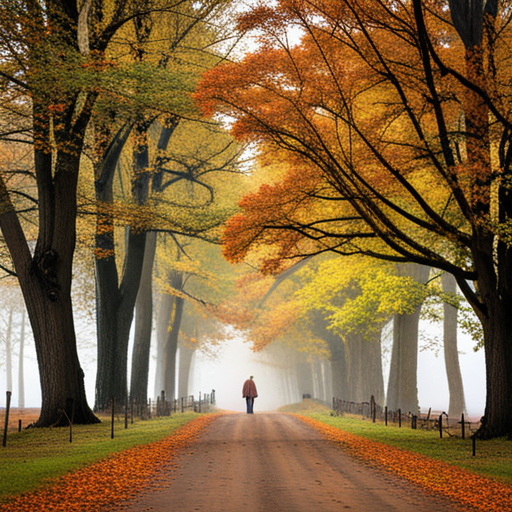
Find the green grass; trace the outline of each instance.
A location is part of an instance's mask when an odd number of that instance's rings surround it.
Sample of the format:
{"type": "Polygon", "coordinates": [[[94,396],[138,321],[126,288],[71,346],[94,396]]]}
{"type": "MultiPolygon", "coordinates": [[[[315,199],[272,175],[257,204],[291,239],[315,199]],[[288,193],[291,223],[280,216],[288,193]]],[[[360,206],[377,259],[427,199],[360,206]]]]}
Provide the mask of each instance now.
{"type": "Polygon", "coordinates": [[[145,421],[138,420],[124,429],[124,418],[116,421],[114,439],[111,439],[111,423],[109,418],[103,418],[103,423],[86,426],[75,425],[73,429],[73,442],[69,443],[69,428],[33,428],[9,434],[6,447],[0,447],[0,500],[29,491],[46,484],[70,471],[87,465],[112,454],[138,445],[147,444],[164,438],[189,421],[198,416],[194,413],[184,413],[162,418],[155,418],[145,421]]]}
{"type": "Polygon", "coordinates": [[[303,405],[298,404],[281,408],[282,412],[292,412],[311,417],[324,423],[354,434],[376,441],[401,448],[458,466],[478,475],[495,478],[505,483],[512,484],[512,441],[504,438],[485,441],[476,440],[476,456],[472,455],[472,440],[450,437],[446,433],[441,440],[438,430],[411,429],[409,424],[402,424],[402,429],[393,424],[372,423],[371,420],[347,415],[343,416],[333,416],[328,408],[320,404],[315,405],[307,404],[303,405]]]}

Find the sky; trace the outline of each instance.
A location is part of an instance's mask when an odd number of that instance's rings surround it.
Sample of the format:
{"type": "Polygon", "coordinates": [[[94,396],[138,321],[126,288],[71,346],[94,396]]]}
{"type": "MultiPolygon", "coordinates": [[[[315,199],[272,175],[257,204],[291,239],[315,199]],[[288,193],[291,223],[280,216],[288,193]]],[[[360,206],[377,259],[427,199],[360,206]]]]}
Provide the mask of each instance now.
{"type": "MultiPolygon", "coordinates": [[[[257,385],[259,396],[255,405],[255,412],[273,410],[285,404],[280,369],[263,364],[257,354],[251,352],[248,344],[243,342],[243,338],[233,338],[220,347],[216,357],[212,359],[200,354],[196,356],[193,373],[190,380],[190,394],[195,395],[209,393],[215,389],[218,408],[242,412],[246,409],[241,394],[243,383],[252,374],[257,385]]],[[[442,352],[437,356],[431,351],[420,351],[418,359],[418,388],[420,408],[426,412],[431,407],[433,411],[446,411],[448,407],[448,388],[442,352]]],[[[461,369],[465,390],[467,409],[471,417],[478,418],[483,415],[485,400],[485,366],[483,350],[476,353],[472,350],[473,343],[469,338],[459,332],[459,348],[461,369]]],[[[38,407],[40,403],[40,393],[38,372],[35,356],[31,349],[25,362],[26,407],[38,407]]],[[[85,383],[90,406],[94,405],[95,365],[91,358],[81,358],[86,377],[85,383]]],[[[3,366],[0,370],[0,407],[6,407],[6,376],[3,366]]],[[[422,321],[420,328],[424,335],[439,336],[440,326],[433,326],[422,321]]],[[[11,405],[17,407],[17,372],[15,367],[13,374],[13,395],[11,405]]],[[[150,383],[154,370],[154,360],[151,367],[150,383]]],[[[385,363],[384,367],[385,379],[389,370],[385,363]]],[[[17,357],[14,357],[14,366],[17,367],[17,357]]]]}

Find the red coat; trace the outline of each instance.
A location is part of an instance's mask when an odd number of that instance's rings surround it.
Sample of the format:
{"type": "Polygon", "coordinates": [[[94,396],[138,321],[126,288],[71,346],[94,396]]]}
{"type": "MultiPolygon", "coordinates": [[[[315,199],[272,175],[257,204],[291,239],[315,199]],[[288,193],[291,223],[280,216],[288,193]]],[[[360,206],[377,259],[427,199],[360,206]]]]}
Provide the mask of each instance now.
{"type": "Polygon", "coordinates": [[[243,389],[243,398],[255,398],[258,396],[256,386],[253,380],[252,379],[248,379],[244,382],[243,389]]]}

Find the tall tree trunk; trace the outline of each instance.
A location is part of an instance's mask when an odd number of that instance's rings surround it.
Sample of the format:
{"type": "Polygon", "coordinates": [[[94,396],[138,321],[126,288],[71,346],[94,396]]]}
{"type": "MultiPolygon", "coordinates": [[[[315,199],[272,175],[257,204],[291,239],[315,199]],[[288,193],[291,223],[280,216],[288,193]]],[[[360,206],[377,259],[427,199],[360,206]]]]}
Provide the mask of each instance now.
{"type": "Polygon", "coordinates": [[[182,319],[184,300],[182,297],[175,297],[174,303],[174,307],[171,330],[168,333],[164,354],[164,387],[165,395],[170,399],[175,399],[176,365],[176,357],[180,327],[182,319]]]}
{"type": "Polygon", "coordinates": [[[13,310],[12,305],[9,309],[8,323],[7,328],[5,341],[6,351],[6,380],[7,390],[12,392],[13,388],[12,365],[12,342],[11,338],[12,332],[12,320],[13,310]]]}
{"type": "MultiPolygon", "coordinates": [[[[393,343],[387,394],[386,400],[388,408],[392,410],[400,409],[405,412],[417,413],[419,407],[417,381],[418,341],[419,323],[421,306],[418,306],[412,314],[395,316],[393,326],[393,343]]],[[[400,275],[413,277],[418,283],[426,283],[430,272],[430,268],[422,265],[408,264],[398,266],[400,275]]]]}
{"type": "MultiPolygon", "coordinates": [[[[71,289],[72,263],[75,244],[76,193],[81,137],[79,133],[73,147],[77,153],[73,155],[58,153],[54,167],[50,154],[35,148],[35,164],[38,183],[39,201],[39,235],[33,257],[30,251],[4,182],[0,176],[0,226],[11,255],[24,298],[33,333],[39,369],[42,399],[40,417],[35,426],[66,425],[67,421],[63,411],[77,423],[91,423],[99,421],[94,415],[87,404],[84,382],[84,374],[79,364],[72,310],[71,289]]],[[[36,112],[35,119],[42,121],[37,130],[37,139],[50,140],[39,133],[48,122],[36,112]]]]}
{"type": "Polygon", "coordinates": [[[361,334],[351,334],[345,337],[346,354],[347,362],[348,400],[359,403],[364,402],[369,402],[372,394],[378,404],[383,404],[384,392],[380,332],[377,332],[371,340],[365,339],[361,334]]]}
{"type": "MultiPolygon", "coordinates": [[[[479,291],[485,299],[486,309],[485,314],[480,315],[485,341],[485,354],[487,385],[486,402],[484,415],[478,435],[482,438],[491,438],[503,436],[512,436],[512,345],[510,341],[510,334],[512,330],[512,316],[510,312],[510,304],[512,304],[512,250],[501,240],[498,244],[498,267],[499,282],[490,278],[479,280],[482,284],[479,291]]],[[[494,272],[495,259],[489,250],[486,265],[483,260],[478,272],[490,274],[494,272]]]]}
{"type": "MultiPolygon", "coordinates": [[[[462,413],[466,411],[463,384],[460,368],[457,341],[457,309],[453,306],[445,302],[444,307],[443,333],[444,347],[444,354],[447,376],[449,392],[449,406],[448,413],[451,418],[460,418],[462,413]]],[[[457,291],[456,280],[451,274],[445,273],[441,275],[443,292],[455,295],[457,291]]]]}
{"type": "Polygon", "coordinates": [[[307,362],[298,362],[296,366],[297,368],[297,379],[299,391],[300,399],[305,394],[313,395],[313,378],[312,373],[311,364],[307,362]]]}
{"type": "Polygon", "coordinates": [[[192,361],[195,351],[184,343],[179,344],[179,363],[178,386],[178,398],[188,396],[189,392],[189,380],[192,361]]]}
{"type": "MultiPolygon", "coordinates": [[[[146,232],[137,227],[127,227],[124,264],[122,278],[120,283],[115,254],[114,223],[112,209],[104,206],[113,204],[113,182],[114,174],[120,155],[131,129],[128,125],[119,131],[106,152],[100,167],[97,169],[96,196],[98,207],[96,244],[96,289],[97,311],[98,355],[95,408],[99,410],[106,408],[111,400],[115,398],[118,405],[124,403],[127,396],[127,373],[129,337],[144,259],[146,232]]],[[[136,125],[137,143],[133,151],[133,167],[132,196],[141,206],[147,198],[148,192],[148,175],[147,170],[149,163],[147,140],[147,124],[142,122],[136,125]]]]}
{"type": "Polygon", "coordinates": [[[96,383],[96,395],[95,408],[102,411],[109,403],[114,397],[119,405],[125,402],[127,391],[127,371],[129,336],[133,319],[135,303],[138,291],[144,256],[146,233],[134,232],[129,228],[124,271],[121,286],[117,286],[118,279],[115,261],[115,256],[96,259],[97,295],[98,364],[96,383]]]}
{"type": "Polygon", "coordinates": [[[348,400],[348,390],[347,369],[345,345],[339,336],[337,344],[330,344],[331,356],[332,391],[334,397],[344,400],[348,400]]]}
{"type": "Polygon", "coordinates": [[[23,309],[22,313],[21,326],[20,340],[19,351],[18,374],[18,406],[21,410],[25,408],[25,398],[24,365],[25,334],[25,312],[23,309]]]}
{"type": "Polygon", "coordinates": [[[156,368],[155,383],[154,396],[157,397],[163,391],[165,386],[164,379],[164,372],[165,348],[168,335],[170,321],[171,321],[174,302],[174,296],[167,294],[161,294],[160,297],[156,330],[157,345],[156,368]]]}
{"type": "MultiPolygon", "coordinates": [[[[157,237],[156,233],[147,234],[146,247],[141,282],[136,304],[135,340],[132,359],[131,388],[130,395],[139,403],[145,403],[147,399],[149,374],[149,361],[151,345],[151,338],[153,315],[152,275],[157,243],[157,237]]],[[[161,128],[157,144],[157,151],[153,173],[152,188],[154,192],[162,192],[163,170],[166,161],[164,155],[170,140],[180,120],[174,117],[169,117],[161,128]]],[[[162,358],[158,357],[157,375],[161,377],[161,366],[162,358]]],[[[161,389],[155,392],[155,396],[159,396],[161,389]]]]}
{"type": "Polygon", "coordinates": [[[381,331],[375,333],[371,339],[365,340],[362,369],[362,381],[366,382],[365,393],[365,401],[369,401],[373,395],[376,404],[383,406],[385,402],[383,373],[382,360],[381,337],[381,331]]]}
{"type": "Polygon", "coordinates": [[[135,330],[132,358],[131,384],[130,387],[130,400],[134,400],[139,404],[146,403],[148,398],[148,385],[152,324],[153,309],[152,282],[153,265],[156,251],[157,236],[155,232],[151,232],[147,234],[143,268],[136,303],[135,330]]]}
{"type": "Polygon", "coordinates": [[[346,348],[342,338],[331,330],[327,328],[328,323],[323,317],[321,312],[314,313],[312,326],[316,335],[327,342],[331,355],[330,359],[331,365],[331,387],[333,396],[339,399],[348,400],[348,386],[346,352],[346,348]]]}

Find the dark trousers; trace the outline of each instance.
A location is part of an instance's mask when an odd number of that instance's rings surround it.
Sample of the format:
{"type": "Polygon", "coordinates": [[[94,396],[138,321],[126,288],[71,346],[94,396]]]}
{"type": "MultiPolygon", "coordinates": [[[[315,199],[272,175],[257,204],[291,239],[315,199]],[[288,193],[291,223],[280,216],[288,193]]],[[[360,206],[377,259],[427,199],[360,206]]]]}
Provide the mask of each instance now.
{"type": "Polygon", "coordinates": [[[254,398],[246,397],[247,413],[252,415],[253,411],[254,398]]]}

